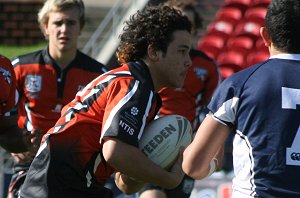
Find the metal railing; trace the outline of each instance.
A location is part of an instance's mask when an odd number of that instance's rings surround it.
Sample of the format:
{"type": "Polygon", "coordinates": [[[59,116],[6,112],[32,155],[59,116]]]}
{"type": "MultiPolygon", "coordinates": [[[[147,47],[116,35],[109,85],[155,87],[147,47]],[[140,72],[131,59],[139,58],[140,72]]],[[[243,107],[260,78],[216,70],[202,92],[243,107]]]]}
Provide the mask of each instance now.
{"type": "Polygon", "coordinates": [[[117,0],[106,16],[85,45],[82,50],[85,53],[105,64],[107,63],[114,53],[117,47],[118,43],[118,37],[122,30],[124,21],[130,17],[135,11],[144,7],[149,0],[117,0]]]}

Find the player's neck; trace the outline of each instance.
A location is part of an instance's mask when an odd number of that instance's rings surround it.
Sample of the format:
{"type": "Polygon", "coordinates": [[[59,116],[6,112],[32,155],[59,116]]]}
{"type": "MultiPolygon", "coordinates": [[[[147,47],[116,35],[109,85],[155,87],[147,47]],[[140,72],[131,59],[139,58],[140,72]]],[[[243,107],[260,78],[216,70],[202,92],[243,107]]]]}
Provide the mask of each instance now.
{"type": "Polygon", "coordinates": [[[61,69],[63,69],[65,68],[75,59],[77,50],[67,51],[52,51],[52,52],[49,50],[50,55],[52,58],[61,69]]]}

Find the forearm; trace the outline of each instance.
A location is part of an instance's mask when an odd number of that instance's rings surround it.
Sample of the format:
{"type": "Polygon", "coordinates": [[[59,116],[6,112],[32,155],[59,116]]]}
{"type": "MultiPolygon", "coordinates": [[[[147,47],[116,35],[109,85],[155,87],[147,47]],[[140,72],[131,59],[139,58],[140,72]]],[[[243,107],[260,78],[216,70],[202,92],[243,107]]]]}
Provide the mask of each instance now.
{"type": "Polygon", "coordinates": [[[145,183],[129,177],[126,175],[119,172],[116,172],[115,175],[115,182],[118,188],[124,193],[129,195],[139,191],[144,185],[145,183]]]}
{"type": "Polygon", "coordinates": [[[163,169],[151,161],[138,149],[130,145],[124,143],[118,140],[108,140],[104,145],[103,149],[104,153],[103,153],[105,158],[111,166],[112,166],[118,171],[145,183],[151,183],[155,184],[164,188],[173,188],[177,186],[180,182],[182,178],[176,178],[176,175],[169,172],[163,169]]]}
{"type": "Polygon", "coordinates": [[[185,150],[183,156],[183,162],[182,166],[185,173],[191,177],[195,179],[201,179],[207,177],[211,169],[211,164],[214,165],[212,159],[216,158],[221,161],[223,153],[222,147],[227,137],[230,132],[230,128],[214,120],[211,116],[207,116],[200,126],[193,141],[185,150]]]}

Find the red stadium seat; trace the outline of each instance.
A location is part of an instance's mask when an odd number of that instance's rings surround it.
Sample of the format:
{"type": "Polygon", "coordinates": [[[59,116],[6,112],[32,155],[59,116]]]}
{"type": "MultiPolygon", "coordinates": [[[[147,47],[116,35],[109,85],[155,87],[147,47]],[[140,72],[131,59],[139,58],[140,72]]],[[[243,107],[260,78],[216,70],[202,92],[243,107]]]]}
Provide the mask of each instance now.
{"type": "Polygon", "coordinates": [[[265,22],[265,18],[267,10],[266,8],[262,7],[253,7],[255,8],[250,8],[246,10],[244,16],[244,20],[248,22],[254,22],[260,24],[262,26],[264,26],[265,22]]]}
{"type": "Polygon", "coordinates": [[[226,75],[223,76],[222,71],[226,71],[226,73],[229,71],[237,72],[243,69],[244,59],[243,55],[241,53],[234,51],[224,51],[219,54],[217,58],[217,63],[218,63],[221,70],[221,73],[224,78],[226,75]]]}
{"type": "Polygon", "coordinates": [[[210,23],[210,24],[207,29],[207,34],[209,35],[213,35],[218,36],[222,38],[224,39],[222,40],[227,40],[227,39],[233,32],[233,25],[225,21],[223,21],[219,20],[221,21],[217,21],[210,23]]]}
{"type": "Polygon", "coordinates": [[[266,47],[264,42],[262,38],[261,38],[256,41],[254,49],[258,51],[264,51],[268,52],[268,48],[266,47]]]}
{"type": "Polygon", "coordinates": [[[271,2],[271,0],[252,0],[251,7],[263,7],[267,8],[267,7],[271,2]]]}
{"type": "Polygon", "coordinates": [[[245,10],[248,9],[248,8],[251,4],[251,0],[225,0],[225,5],[223,6],[228,7],[234,7],[240,9],[242,12],[243,14],[245,10]]]}
{"type": "Polygon", "coordinates": [[[235,36],[246,36],[252,38],[254,42],[255,41],[260,37],[260,31],[261,25],[257,23],[251,22],[241,21],[243,22],[241,22],[237,24],[234,32],[235,36]]]}
{"type": "Polygon", "coordinates": [[[232,51],[236,51],[242,53],[244,55],[250,52],[254,46],[254,44],[253,40],[249,37],[243,36],[239,36],[241,37],[232,37],[227,40],[227,45],[226,43],[227,49],[228,49],[232,51]]]}
{"type": "Polygon", "coordinates": [[[208,55],[213,58],[216,58],[221,49],[224,47],[224,42],[223,38],[217,36],[211,35],[212,36],[208,35],[204,37],[203,37],[198,41],[197,46],[198,49],[204,52],[208,55]]]}
{"type": "Polygon", "coordinates": [[[235,73],[235,72],[232,68],[226,67],[219,67],[220,72],[222,79],[223,80],[230,76],[231,75],[235,73]]]}
{"type": "Polygon", "coordinates": [[[264,50],[259,50],[261,51],[254,51],[248,54],[246,61],[247,63],[246,62],[246,67],[249,67],[260,62],[262,62],[268,59],[270,56],[268,52],[264,50]]]}
{"type": "Polygon", "coordinates": [[[241,10],[237,8],[233,7],[222,7],[217,13],[216,17],[216,21],[224,21],[229,23],[233,25],[237,24],[238,21],[242,19],[243,16],[241,10]]]}

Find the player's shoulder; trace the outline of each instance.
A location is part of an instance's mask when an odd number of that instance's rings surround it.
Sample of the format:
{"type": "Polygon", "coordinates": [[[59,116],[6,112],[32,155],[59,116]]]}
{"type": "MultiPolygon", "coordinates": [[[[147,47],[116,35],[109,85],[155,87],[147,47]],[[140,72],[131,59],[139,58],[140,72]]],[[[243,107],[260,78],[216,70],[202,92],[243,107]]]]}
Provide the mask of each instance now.
{"type": "Polygon", "coordinates": [[[91,70],[95,71],[99,71],[99,68],[103,73],[108,71],[107,67],[103,64],[97,60],[78,50],[77,52],[77,56],[76,61],[78,61],[78,65],[80,66],[81,65],[87,67],[91,70]]]}
{"type": "Polygon", "coordinates": [[[44,49],[35,51],[25,54],[17,56],[13,58],[11,64],[15,67],[19,65],[30,64],[35,64],[43,62],[43,53],[44,49]]]}
{"type": "Polygon", "coordinates": [[[259,69],[267,64],[268,64],[269,60],[266,60],[266,61],[258,63],[242,70],[233,74],[224,80],[226,82],[230,82],[238,84],[243,84],[251,79],[251,77],[255,74],[259,73],[260,71],[259,69]]]}

